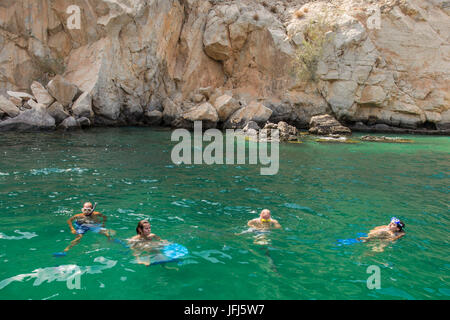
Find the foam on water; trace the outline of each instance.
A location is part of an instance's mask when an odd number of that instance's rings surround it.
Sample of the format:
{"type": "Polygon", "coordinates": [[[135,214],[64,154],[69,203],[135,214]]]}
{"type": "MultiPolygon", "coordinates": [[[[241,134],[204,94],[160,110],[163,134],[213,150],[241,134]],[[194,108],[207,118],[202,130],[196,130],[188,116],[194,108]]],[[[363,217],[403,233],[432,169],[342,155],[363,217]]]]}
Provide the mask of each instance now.
{"type": "Polygon", "coordinates": [[[0,233],[0,239],[7,240],[18,240],[27,239],[31,239],[38,236],[36,233],[32,232],[23,232],[19,230],[15,230],[14,232],[21,235],[22,236],[8,236],[1,232],[0,233]]]}

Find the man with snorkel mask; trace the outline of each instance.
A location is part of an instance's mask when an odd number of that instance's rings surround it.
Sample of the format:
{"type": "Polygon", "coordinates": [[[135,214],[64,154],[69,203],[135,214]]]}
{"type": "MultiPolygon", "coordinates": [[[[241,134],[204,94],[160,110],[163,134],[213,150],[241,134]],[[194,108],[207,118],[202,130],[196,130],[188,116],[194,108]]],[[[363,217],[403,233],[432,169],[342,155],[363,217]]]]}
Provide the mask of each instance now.
{"type": "Polygon", "coordinates": [[[390,222],[388,225],[380,226],[376,227],[370,231],[367,237],[357,238],[365,242],[369,241],[373,239],[381,239],[385,240],[394,241],[404,236],[405,232],[404,230],[405,224],[396,217],[392,217],[390,222]]]}
{"type": "Polygon", "coordinates": [[[67,222],[70,228],[72,234],[76,235],[76,237],[71,243],[64,251],[65,253],[69,250],[74,246],[79,243],[81,239],[86,232],[91,231],[105,235],[110,241],[113,231],[105,229],[105,224],[107,219],[104,215],[96,211],[95,210],[97,203],[94,207],[90,202],[83,204],[82,213],[76,215],[70,218],[67,222]]]}
{"type": "Polygon", "coordinates": [[[260,216],[260,217],[249,221],[248,224],[249,227],[259,230],[267,230],[273,228],[278,229],[282,228],[281,227],[277,220],[271,218],[271,214],[270,210],[266,209],[265,209],[261,211],[260,216]]]}

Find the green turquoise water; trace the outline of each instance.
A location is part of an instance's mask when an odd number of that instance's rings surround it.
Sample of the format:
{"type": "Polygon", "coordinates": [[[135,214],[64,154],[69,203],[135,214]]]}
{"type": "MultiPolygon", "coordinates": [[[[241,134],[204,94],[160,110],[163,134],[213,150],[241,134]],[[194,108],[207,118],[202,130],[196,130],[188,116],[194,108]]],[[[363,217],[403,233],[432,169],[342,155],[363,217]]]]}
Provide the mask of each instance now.
{"type": "Polygon", "coordinates": [[[0,299],[450,299],[449,218],[450,137],[405,136],[415,141],[411,144],[364,143],[352,144],[322,144],[306,137],[303,144],[283,144],[280,148],[280,170],[276,176],[260,176],[260,166],[244,165],[173,165],[169,157],[174,143],[170,141],[170,132],[143,128],[111,128],[69,133],[1,133],[0,139],[0,299]],[[180,262],[166,265],[177,269],[138,265],[128,250],[98,234],[89,233],[64,258],[54,258],[51,253],[62,251],[73,238],[66,223],[68,218],[79,211],[84,201],[99,202],[97,209],[108,217],[107,227],[115,230],[120,240],[134,236],[137,222],[145,217],[151,220],[153,232],[165,239],[185,245],[191,253],[180,262]],[[376,226],[386,224],[394,214],[406,223],[406,236],[385,248],[383,252],[375,252],[369,243],[338,246],[336,239],[351,238],[376,226]],[[269,208],[284,228],[267,235],[268,245],[257,245],[253,233],[236,234],[247,230],[246,221],[256,217],[262,208],[269,208]],[[380,289],[369,289],[367,268],[372,265],[380,267],[380,289]],[[79,289],[67,285],[75,269],[81,272],[79,289]]]}

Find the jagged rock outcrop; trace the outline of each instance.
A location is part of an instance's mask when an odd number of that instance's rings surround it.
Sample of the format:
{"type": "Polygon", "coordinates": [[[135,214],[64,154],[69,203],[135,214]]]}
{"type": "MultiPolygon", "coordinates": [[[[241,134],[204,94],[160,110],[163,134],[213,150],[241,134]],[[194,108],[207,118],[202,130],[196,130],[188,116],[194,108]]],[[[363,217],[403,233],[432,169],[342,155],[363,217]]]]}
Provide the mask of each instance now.
{"type": "Polygon", "coordinates": [[[266,122],[270,117],[273,111],[266,107],[261,103],[256,101],[252,101],[246,106],[241,108],[231,115],[223,127],[227,128],[231,128],[235,129],[237,128],[241,128],[247,123],[251,121],[262,124],[266,122]]]}
{"type": "Polygon", "coordinates": [[[35,81],[31,84],[30,88],[37,102],[46,106],[50,106],[55,100],[44,87],[43,85],[36,81],[35,81]]]}
{"type": "Polygon", "coordinates": [[[0,131],[8,131],[12,130],[21,131],[47,130],[51,130],[55,128],[55,120],[47,111],[45,106],[38,103],[35,107],[30,110],[25,111],[21,113],[17,116],[13,118],[5,120],[0,123],[0,131]]]}
{"type": "Polygon", "coordinates": [[[326,115],[315,116],[311,118],[310,127],[309,131],[311,134],[322,135],[351,135],[351,130],[348,128],[342,125],[331,115],[325,114],[326,115]]]}
{"type": "Polygon", "coordinates": [[[10,117],[12,118],[17,116],[20,114],[20,110],[14,103],[7,99],[3,96],[0,95],[0,119],[6,116],[10,117]]]}
{"type": "Polygon", "coordinates": [[[61,103],[57,102],[54,102],[51,106],[47,107],[47,112],[48,112],[50,116],[52,116],[55,120],[56,125],[60,124],[62,122],[71,115],[68,114],[70,113],[67,113],[61,103]]]}
{"type": "MultiPolygon", "coordinates": [[[[203,0],[90,0],[69,2],[65,0],[24,0],[20,1],[3,1],[0,6],[0,95],[6,95],[7,91],[32,93],[37,102],[48,107],[56,100],[75,118],[86,117],[95,125],[157,124],[174,125],[194,105],[209,103],[217,110],[220,124],[230,127],[241,127],[250,120],[279,122],[283,121],[301,128],[308,127],[312,116],[331,113],[337,120],[350,124],[360,122],[364,125],[383,125],[412,129],[450,129],[450,64],[449,59],[450,24],[448,3],[440,0],[384,0],[376,1],[354,0],[316,1],[298,0],[273,2],[254,0],[207,1],[203,0]],[[315,81],[305,83],[298,80],[293,69],[297,50],[302,50],[303,41],[310,41],[307,29],[322,19],[329,26],[325,44],[318,58],[315,81]],[[80,6],[80,29],[69,29],[67,8],[70,4],[80,6]],[[257,100],[268,110],[254,119],[247,114],[257,100]],[[91,98],[81,106],[73,102],[82,94],[91,98]]],[[[6,98],[20,109],[30,108],[29,95],[6,98]]]]}
{"type": "Polygon", "coordinates": [[[227,120],[232,114],[241,108],[241,106],[238,101],[231,96],[229,95],[223,95],[215,99],[214,106],[216,108],[219,118],[219,120],[223,122],[227,120]]]}

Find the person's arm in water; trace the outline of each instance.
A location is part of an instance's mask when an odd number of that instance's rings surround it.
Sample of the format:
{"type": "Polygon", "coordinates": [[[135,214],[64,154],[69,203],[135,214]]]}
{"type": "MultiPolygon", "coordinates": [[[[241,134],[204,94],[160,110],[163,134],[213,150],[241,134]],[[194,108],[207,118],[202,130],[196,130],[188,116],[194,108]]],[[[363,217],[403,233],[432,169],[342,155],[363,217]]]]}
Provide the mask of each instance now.
{"type": "Polygon", "coordinates": [[[273,228],[277,229],[281,229],[282,227],[278,221],[274,219],[272,219],[272,224],[273,228]]]}
{"type": "Polygon", "coordinates": [[[94,217],[95,221],[99,222],[97,223],[102,223],[102,227],[105,228],[106,220],[107,222],[107,217],[99,212],[95,212],[92,214],[94,217]],[[102,219],[102,222],[100,222],[100,219],[102,219]]]}
{"type": "Polygon", "coordinates": [[[76,232],[75,228],[74,228],[72,223],[75,219],[81,215],[82,214],[78,214],[74,216],[73,215],[70,219],[69,218],[67,222],[71,231],[72,234],[76,234],[76,232]]]}
{"type": "Polygon", "coordinates": [[[399,232],[401,233],[397,235],[390,240],[394,241],[397,240],[404,236],[405,234],[405,232],[399,232]]]}
{"type": "Polygon", "coordinates": [[[252,228],[259,228],[258,219],[253,219],[248,222],[248,226],[252,228]]]}
{"type": "Polygon", "coordinates": [[[361,237],[356,239],[365,242],[375,239],[383,238],[383,236],[382,236],[385,232],[386,226],[379,226],[369,231],[369,232],[367,237],[361,237]]]}

